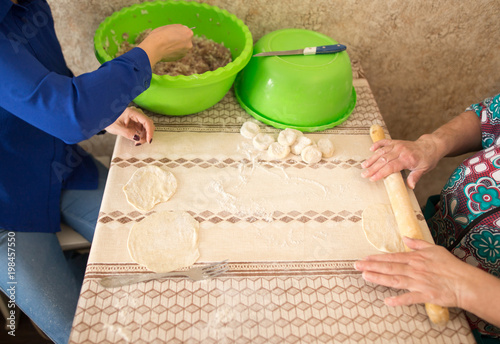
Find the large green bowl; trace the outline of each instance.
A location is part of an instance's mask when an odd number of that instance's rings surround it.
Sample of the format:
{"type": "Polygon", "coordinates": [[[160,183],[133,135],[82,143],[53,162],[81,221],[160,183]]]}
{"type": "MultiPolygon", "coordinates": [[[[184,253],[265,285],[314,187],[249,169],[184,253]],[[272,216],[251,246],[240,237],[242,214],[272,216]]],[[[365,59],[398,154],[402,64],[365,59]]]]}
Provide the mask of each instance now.
{"type": "MultiPolygon", "coordinates": [[[[257,57],[252,57],[250,61],[238,76],[235,83],[235,93],[239,102],[246,111],[260,121],[278,128],[292,128],[304,131],[319,131],[338,125],[347,119],[353,110],[356,102],[356,95],[352,82],[353,78],[350,59],[346,51],[334,54],[257,57]]],[[[307,47],[338,44],[338,42],[329,37],[314,31],[301,29],[285,29],[272,32],[262,37],[254,46],[254,53],[274,51],[301,49],[307,47]]]]}
{"type": "Polygon", "coordinates": [[[169,24],[181,24],[192,27],[195,35],[203,36],[216,42],[224,44],[231,52],[233,61],[227,65],[214,71],[186,76],[153,75],[150,87],[133,101],[140,106],[156,113],[167,115],[187,115],[202,111],[211,107],[221,100],[231,87],[238,72],[243,69],[251,57],[253,41],[252,36],[247,26],[234,15],[217,7],[190,1],[154,1],[134,5],[124,8],[108,17],[99,26],[94,37],[95,54],[100,63],[111,60],[116,54],[123,39],[122,34],[127,33],[129,42],[133,43],[137,35],[146,29],[169,24]]]}

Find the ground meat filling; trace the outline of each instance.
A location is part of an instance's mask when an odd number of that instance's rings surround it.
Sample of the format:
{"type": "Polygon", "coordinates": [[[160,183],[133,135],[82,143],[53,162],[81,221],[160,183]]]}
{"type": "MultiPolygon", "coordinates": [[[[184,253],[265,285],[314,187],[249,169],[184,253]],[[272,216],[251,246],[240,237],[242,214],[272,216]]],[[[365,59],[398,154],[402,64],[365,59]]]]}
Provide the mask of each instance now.
{"type": "MultiPolygon", "coordinates": [[[[212,40],[203,37],[193,36],[193,47],[184,57],[179,60],[171,62],[165,62],[161,61],[156,64],[153,69],[153,73],[160,75],[169,75],[173,76],[182,75],[202,74],[208,71],[213,71],[228,64],[232,61],[230,50],[222,44],[217,43],[212,40]]],[[[151,28],[140,33],[137,37],[134,44],[127,41],[128,35],[124,34],[124,40],[121,44],[116,56],[119,56],[131,50],[143,41],[151,31],[151,28]]]]}

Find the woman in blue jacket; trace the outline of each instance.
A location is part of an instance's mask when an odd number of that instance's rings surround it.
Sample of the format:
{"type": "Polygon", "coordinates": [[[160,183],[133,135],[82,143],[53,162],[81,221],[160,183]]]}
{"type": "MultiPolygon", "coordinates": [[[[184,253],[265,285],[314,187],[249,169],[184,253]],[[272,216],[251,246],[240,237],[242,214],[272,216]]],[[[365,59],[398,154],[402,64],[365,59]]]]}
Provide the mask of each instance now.
{"type": "Polygon", "coordinates": [[[134,140],[136,144],[151,143],[155,126],[148,117],[127,105],[150,86],[153,65],[160,60],[174,60],[183,56],[191,47],[192,31],[183,25],[171,25],[157,28],[138,47],[119,57],[102,65],[98,70],[75,77],[67,67],[55,32],[50,8],[45,0],[0,0],[0,278],[0,288],[56,343],[67,343],[84,272],[66,259],[56,237],[62,218],[91,242],[96,222],[107,170],[75,144],[104,130],[134,140]]]}

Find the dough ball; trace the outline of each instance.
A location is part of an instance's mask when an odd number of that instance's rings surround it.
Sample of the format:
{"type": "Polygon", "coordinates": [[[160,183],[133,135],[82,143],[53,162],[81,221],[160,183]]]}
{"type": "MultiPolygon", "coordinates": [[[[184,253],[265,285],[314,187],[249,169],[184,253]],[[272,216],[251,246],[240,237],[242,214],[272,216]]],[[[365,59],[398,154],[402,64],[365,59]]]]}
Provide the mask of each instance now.
{"type": "Polygon", "coordinates": [[[277,142],[274,142],[269,146],[268,151],[269,156],[273,159],[283,159],[287,157],[290,152],[290,147],[286,145],[283,145],[277,142]]]}
{"type": "Polygon", "coordinates": [[[373,204],[365,209],[362,214],[362,225],[364,233],[367,239],[377,250],[390,253],[397,252],[405,252],[405,247],[399,232],[398,226],[391,206],[387,204],[373,204]]]}
{"type": "Polygon", "coordinates": [[[274,142],[275,142],[274,138],[270,135],[269,134],[259,133],[253,139],[253,144],[256,149],[263,151],[267,150],[270,145],[274,142]]]}
{"type": "Polygon", "coordinates": [[[322,158],[322,154],[318,147],[316,146],[309,145],[304,148],[301,153],[302,160],[308,164],[313,164],[319,162],[322,158]]]}
{"type": "Polygon", "coordinates": [[[299,137],[303,136],[302,132],[298,130],[287,128],[279,133],[278,137],[277,142],[284,146],[290,146],[294,144],[299,137]]]}
{"type": "Polygon", "coordinates": [[[129,203],[140,211],[150,211],[156,204],[168,201],[175,192],[177,188],[177,183],[176,179],[172,173],[164,170],[156,166],[153,165],[144,167],[138,169],[123,188],[123,190],[129,203]]]}
{"type": "Polygon", "coordinates": [[[241,126],[240,131],[241,135],[248,139],[253,139],[260,131],[260,127],[256,123],[249,121],[247,121],[241,126]]]}
{"type": "Polygon", "coordinates": [[[291,146],[291,150],[293,154],[297,155],[301,155],[302,150],[306,147],[312,145],[312,143],[311,139],[310,139],[305,136],[302,136],[297,139],[297,141],[291,146]]]}
{"type": "Polygon", "coordinates": [[[186,212],[163,211],[151,215],[134,225],[129,233],[127,245],[131,258],[136,262],[155,272],[169,272],[184,267],[191,266],[199,258],[198,241],[199,224],[191,215],[186,212]]]}
{"type": "Polygon", "coordinates": [[[318,140],[317,145],[318,148],[321,152],[323,157],[325,158],[329,158],[333,156],[335,149],[332,143],[329,139],[325,138],[321,138],[323,139],[318,140]]]}

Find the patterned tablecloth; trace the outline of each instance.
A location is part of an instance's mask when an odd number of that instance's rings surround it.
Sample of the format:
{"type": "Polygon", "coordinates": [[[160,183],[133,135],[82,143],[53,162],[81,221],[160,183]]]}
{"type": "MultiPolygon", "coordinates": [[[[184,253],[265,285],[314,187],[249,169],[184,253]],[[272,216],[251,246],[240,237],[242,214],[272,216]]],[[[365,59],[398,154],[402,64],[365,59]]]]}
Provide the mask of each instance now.
{"type": "MultiPolygon", "coordinates": [[[[158,127],[152,144],[135,147],[131,141],[119,139],[116,144],[97,227],[69,343],[198,343],[244,343],[333,342],[356,343],[474,343],[465,315],[457,309],[450,309],[451,319],[446,327],[433,326],[428,320],[423,305],[393,308],[385,306],[383,298],[398,294],[396,290],[367,283],[353,267],[354,260],[377,252],[367,241],[361,228],[361,215],[364,208],[373,203],[389,203],[383,183],[371,183],[361,178],[361,162],[369,156],[370,139],[368,129],[374,123],[385,126],[368,84],[359,67],[353,64],[354,86],[358,96],[355,110],[344,124],[322,132],[305,135],[315,140],[328,137],[336,147],[335,156],[310,166],[292,155],[283,160],[270,160],[266,154],[253,149],[251,142],[239,134],[240,125],[251,118],[244,112],[230,91],[219,104],[201,113],[182,117],[153,116],[158,127]],[[163,279],[111,289],[102,288],[97,281],[104,276],[147,272],[145,268],[133,262],[127,250],[127,238],[131,227],[152,213],[164,210],[186,210],[200,222],[200,257],[197,264],[228,259],[231,271],[219,278],[195,282],[182,278],[163,279]],[[146,165],[156,165],[172,172],[178,180],[178,189],[172,199],[148,212],[140,212],[127,203],[122,188],[136,170],[146,165]]],[[[412,193],[415,210],[428,238],[429,233],[412,193]]],[[[261,124],[262,131],[276,135],[280,130],[261,124]]]]}

